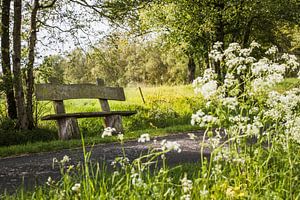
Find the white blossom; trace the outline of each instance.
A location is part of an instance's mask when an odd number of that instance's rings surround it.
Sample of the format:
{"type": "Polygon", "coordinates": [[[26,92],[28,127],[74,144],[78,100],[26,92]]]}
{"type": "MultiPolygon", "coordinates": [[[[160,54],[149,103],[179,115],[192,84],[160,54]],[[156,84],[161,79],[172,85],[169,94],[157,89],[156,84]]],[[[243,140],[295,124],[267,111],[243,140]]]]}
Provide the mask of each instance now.
{"type": "Polygon", "coordinates": [[[181,184],[181,185],[183,192],[183,193],[187,194],[185,193],[190,193],[193,187],[193,182],[191,180],[187,179],[187,175],[185,174],[183,178],[180,180],[181,184]]]}
{"type": "Polygon", "coordinates": [[[118,134],[117,137],[119,141],[120,139],[121,143],[124,139],[124,134],[118,134]]]}
{"type": "Polygon", "coordinates": [[[138,142],[142,143],[150,141],[150,136],[147,132],[146,134],[142,134],[138,140],[138,142]]]}
{"type": "Polygon", "coordinates": [[[78,192],[76,193],[80,192],[80,187],[81,187],[80,183],[76,183],[71,189],[73,190],[71,191],[78,192]]]}
{"type": "Polygon", "coordinates": [[[169,151],[173,150],[178,152],[179,154],[182,151],[180,147],[180,144],[175,141],[174,142],[168,141],[164,139],[163,141],[162,139],[161,146],[162,151],[169,151]]]}
{"type": "Polygon", "coordinates": [[[70,162],[71,158],[70,160],[69,156],[65,155],[61,161],[59,162],[63,164],[70,162]]]}
{"type": "Polygon", "coordinates": [[[278,48],[275,46],[273,46],[269,48],[265,53],[267,55],[273,55],[277,53],[278,52],[278,48]]]}
{"type": "Polygon", "coordinates": [[[196,135],[192,133],[188,133],[189,139],[194,140],[198,137],[196,135]]]}
{"type": "Polygon", "coordinates": [[[102,138],[109,136],[108,137],[112,136],[112,134],[117,130],[114,128],[108,127],[106,128],[105,128],[102,134],[102,138]]]}
{"type": "Polygon", "coordinates": [[[252,41],[250,45],[250,46],[252,49],[255,48],[260,48],[261,45],[255,41],[252,41]]]}

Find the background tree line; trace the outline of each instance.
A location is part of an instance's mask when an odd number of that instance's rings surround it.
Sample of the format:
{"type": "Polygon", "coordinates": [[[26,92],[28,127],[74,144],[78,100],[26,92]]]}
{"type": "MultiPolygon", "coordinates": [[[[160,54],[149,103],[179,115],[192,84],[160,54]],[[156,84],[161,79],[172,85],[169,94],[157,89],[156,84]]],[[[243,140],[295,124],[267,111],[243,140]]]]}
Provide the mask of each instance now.
{"type": "Polygon", "coordinates": [[[95,82],[97,77],[103,78],[108,85],[118,85],[125,86],[135,84],[160,85],[165,84],[181,84],[186,83],[186,72],[185,67],[187,63],[187,59],[183,54],[181,48],[167,49],[163,45],[161,39],[151,40],[147,40],[139,38],[134,39],[126,37],[124,33],[115,32],[99,41],[99,43],[87,51],[77,48],[64,57],[57,55],[51,56],[44,59],[42,64],[36,70],[37,81],[42,82],[47,82],[50,77],[55,77],[59,83],[78,83],[95,82]]]}

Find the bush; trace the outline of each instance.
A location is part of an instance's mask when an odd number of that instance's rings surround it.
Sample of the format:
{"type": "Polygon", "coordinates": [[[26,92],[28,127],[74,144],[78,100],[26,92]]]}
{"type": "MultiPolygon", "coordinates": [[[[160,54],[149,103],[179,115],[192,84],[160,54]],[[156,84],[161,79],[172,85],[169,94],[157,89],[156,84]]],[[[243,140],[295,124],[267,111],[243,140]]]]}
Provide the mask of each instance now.
{"type": "Polygon", "coordinates": [[[0,126],[0,146],[7,146],[11,145],[24,144],[29,142],[44,141],[48,141],[52,140],[57,139],[57,133],[52,130],[39,128],[31,130],[22,130],[24,131],[14,129],[15,125],[15,121],[11,120],[7,118],[3,118],[5,119],[1,119],[0,126]]]}

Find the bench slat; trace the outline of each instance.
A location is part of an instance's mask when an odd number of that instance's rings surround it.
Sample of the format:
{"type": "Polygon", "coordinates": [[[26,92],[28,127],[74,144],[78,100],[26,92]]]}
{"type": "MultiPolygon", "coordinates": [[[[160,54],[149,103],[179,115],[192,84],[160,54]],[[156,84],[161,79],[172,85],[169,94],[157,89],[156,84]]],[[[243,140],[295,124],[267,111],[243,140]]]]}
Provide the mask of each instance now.
{"type": "Polygon", "coordinates": [[[127,116],[133,115],[137,113],[136,111],[111,111],[109,112],[91,112],[73,113],[69,113],[55,114],[47,115],[41,118],[43,120],[56,120],[58,119],[71,117],[78,118],[84,118],[101,117],[116,115],[127,116]]]}
{"type": "Polygon", "coordinates": [[[55,100],[78,99],[101,99],[116,100],[125,101],[125,96],[123,88],[119,87],[108,87],[100,86],[92,84],[72,84],[66,85],[68,84],[36,84],[35,87],[35,92],[37,100],[55,100]]]}

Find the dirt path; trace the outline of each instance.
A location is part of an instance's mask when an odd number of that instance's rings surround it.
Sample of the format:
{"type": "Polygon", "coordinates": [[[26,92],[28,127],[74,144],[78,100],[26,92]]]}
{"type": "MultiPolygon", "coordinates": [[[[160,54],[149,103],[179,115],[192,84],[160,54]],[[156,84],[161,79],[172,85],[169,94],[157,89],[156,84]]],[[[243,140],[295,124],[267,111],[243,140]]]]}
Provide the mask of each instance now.
{"type": "MultiPolygon", "coordinates": [[[[61,151],[40,153],[4,158],[0,158],[0,194],[4,192],[4,191],[13,192],[23,184],[26,189],[30,189],[37,185],[45,184],[49,176],[55,178],[59,178],[59,170],[56,166],[53,170],[52,166],[53,158],[62,159],[64,155],[68,155],[71,159],[71,163],[76,165],[79,162],[83,162],[83,153],[81,148],[76,149],[62,150],[61,151]]],[[[191,132],[199,137],[195,140],[189,139],[187,133],[175,134],[157,138],[157,143],[159,144],[161,140],[166,139],[169,141],[177,141],[181,146],[182,152],[180,153],[172,152],[167,155],[168,164],[173,165],[186,162],[198,162],[200,156],[199,151],[199,140],[202,140],[202,136],[203,132],[199,131],[200,132],[191,132]]],[[[91,160],[95,162],[104,163],[108,166],[113,161],[115,157],[123,155],[120,143],[112,143],[108,144],[104,144],[94,145],[91,156],[91,160]]],[[[146,150],[151,146],[153,146],[153,142],[145,143],[139,143],[136,141],[129,141],[124,144],[124,148],[126,152],[127,157],[131,160],[138,157],[142,151],[146,150]]],[[[209,156],[209,151],[205,153],[209,156]]]]}

